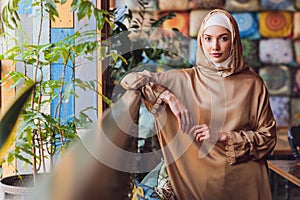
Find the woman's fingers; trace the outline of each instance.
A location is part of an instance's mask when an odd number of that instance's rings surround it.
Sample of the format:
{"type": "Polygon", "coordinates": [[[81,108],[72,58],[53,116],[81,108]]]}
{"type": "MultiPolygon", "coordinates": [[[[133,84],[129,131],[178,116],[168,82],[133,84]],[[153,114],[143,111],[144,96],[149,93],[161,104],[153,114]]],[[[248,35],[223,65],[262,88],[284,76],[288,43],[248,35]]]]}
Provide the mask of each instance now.
{"type": "Polygon", "coordinates": [[[200,125],[196,125],[192,127],[189,133],[189,134],[193,134],[195,138],[195,140],[199,142],[205,140],[205,139],[209,139],[210,135],[209,129],[207,125],[206,124],[202,124],[200,125]]]}

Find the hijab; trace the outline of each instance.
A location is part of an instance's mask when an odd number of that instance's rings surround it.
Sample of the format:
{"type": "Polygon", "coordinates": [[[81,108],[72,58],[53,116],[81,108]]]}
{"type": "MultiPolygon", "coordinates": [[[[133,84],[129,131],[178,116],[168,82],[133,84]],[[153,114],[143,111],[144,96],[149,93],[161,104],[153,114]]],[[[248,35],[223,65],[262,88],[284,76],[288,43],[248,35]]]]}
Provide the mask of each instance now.
{"type": "Polygon", "coordinates": [[[203,20],[199,31],[197,41],[198,39],[198,48],[196,57],[197,59],[196,65],[205,73],[214,74],[224,77],[226,77],[244,70],[248,68],[244,63],[242,55],[242,46],[238,26],[235,20],[232,15],[228,12],[224,10],[219,9],[215,9],[210,11],[203,20]],[[231,52],[228,58],[224,61],[220,63],[216,63],[211,60],[204,49],[202,45],[201,39],[203,35],[206,28],[214,25],[222,26],[227,29],[231,34],[231,42],[232,40],[231,48],[231,52]]]}

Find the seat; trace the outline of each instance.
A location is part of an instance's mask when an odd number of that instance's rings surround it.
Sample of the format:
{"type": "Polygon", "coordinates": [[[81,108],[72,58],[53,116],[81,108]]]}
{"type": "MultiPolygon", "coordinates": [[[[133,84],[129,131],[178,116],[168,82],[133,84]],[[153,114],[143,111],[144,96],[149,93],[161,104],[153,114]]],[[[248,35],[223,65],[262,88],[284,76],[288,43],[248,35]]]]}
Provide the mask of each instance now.
{"type": "Polygon", "coordinates": [[[293,155],[293,156],[295,159],[296,160],[300,160],[299,149],[298,149],[300,146],[300,125],[296,126],[293,126],[288,129],[288,138],[289,144],[291,148],[293,155]]]}

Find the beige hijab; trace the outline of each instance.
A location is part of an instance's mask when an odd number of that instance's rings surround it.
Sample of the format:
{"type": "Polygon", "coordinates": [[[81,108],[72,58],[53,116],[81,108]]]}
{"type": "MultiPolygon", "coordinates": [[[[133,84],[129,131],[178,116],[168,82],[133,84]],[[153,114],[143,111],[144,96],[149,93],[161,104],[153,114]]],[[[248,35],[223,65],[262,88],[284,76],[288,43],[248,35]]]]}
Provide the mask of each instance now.
{"type": "Polygon", "coordinates": [[[196,64],[204,73],[215,74],[224,77],[226,77],[244,70],[248,68],[244,63],[242,55],[242,48],[240,36],[238,26],[235,20],[230,13],[224,10],[216,9],[208,13],[202,22],[198,35],[198,48],[196,57],[197,61],[196,64]],[[224,62],[224,66],[222,65],[217,67],[215,63],[213,62],[206,56],[201,42],[202,36],[207,26],[208,22],[210,26],[213,25],[222,25],[220,21],[217,24],[214,20],[210,20],[215,14],[220,14],[226,17],[229,23],[224,23],[223,26],[228,29],[228,25],[231,33],[232,38],[231,53],[230,57],[224,62]]]}

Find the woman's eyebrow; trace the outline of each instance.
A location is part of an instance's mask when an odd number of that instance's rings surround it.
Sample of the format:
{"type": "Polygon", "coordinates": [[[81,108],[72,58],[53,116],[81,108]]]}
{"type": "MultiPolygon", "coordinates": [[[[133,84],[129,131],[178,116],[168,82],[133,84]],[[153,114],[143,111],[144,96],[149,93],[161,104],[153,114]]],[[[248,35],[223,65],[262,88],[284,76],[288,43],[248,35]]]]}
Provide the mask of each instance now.
{"type": "MultiPolygon", "coordinates": [[[[217,35],[218,37],[225,36],[229,36],[229,33],[223,33],[219,35],[217,35]]],[[[212,36],[212,35],[205,33],[204,36],[212,36]]]]}

